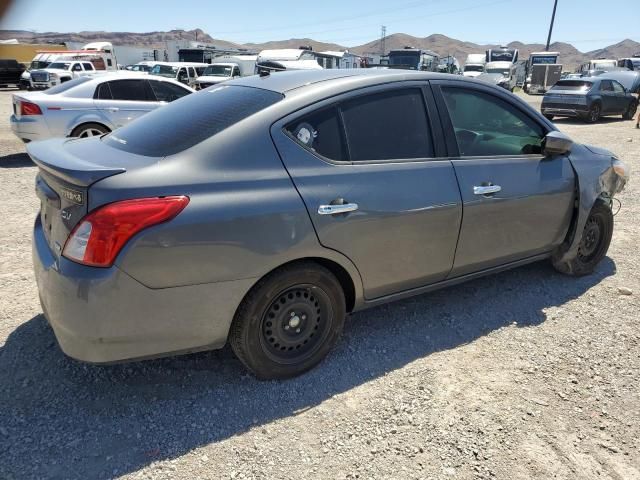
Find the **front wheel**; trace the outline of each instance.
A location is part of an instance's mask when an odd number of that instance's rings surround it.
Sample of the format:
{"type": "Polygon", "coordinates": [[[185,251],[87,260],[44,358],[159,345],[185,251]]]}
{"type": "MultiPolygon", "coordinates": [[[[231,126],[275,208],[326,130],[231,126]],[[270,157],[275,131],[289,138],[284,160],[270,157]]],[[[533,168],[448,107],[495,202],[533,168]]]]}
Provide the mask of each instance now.
{"type": "Polygon", "coordinates": [[[636,102],[631,102],[628,107],[626,111],[624,112],[622,116],[624,120],[632,120],[634,117],[637,111],[638,105],[636,102]]]}
{"type": "Polygon", "coordinates": [[[236,355],[246,367],[260,379],[282,379],[297,376],[316,366],[327,354],[337,341],[342,331],[346,314],[345,298],[340,283],[330,271],[318,264],[307,262],[280,268],[262,279],[247,295],[238,309],[232,324],[229,336],[231,346],[236,355]]]}
{"type": "Polygon", "coordinates": [[[599,262],[603,259],[607,252],[612,238],[614,221],[612,212],[610,207],[603,202],[599,201],[593,206],[582,233],[577,254],[572,260],[565,262],[554,261],[553,264],[556,269],[562,273],[574,276],[580,276],[592,273],[599,262]]]}

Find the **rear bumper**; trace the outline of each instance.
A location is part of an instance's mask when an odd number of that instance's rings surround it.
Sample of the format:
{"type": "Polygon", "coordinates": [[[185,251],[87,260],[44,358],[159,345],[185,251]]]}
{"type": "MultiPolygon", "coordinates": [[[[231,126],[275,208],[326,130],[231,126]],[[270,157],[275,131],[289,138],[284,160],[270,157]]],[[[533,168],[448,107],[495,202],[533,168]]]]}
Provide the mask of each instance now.
{"type": "Polygon", "coordinates": [[[35,116],[29,116],[18,118],[13,114],[10,118],[11,129],[16,136],[25,142],[46,139],[52,137],[49,129],[41,115],[35,116]]]}
{"type": "Polygon", "coordinates": [[[147,288],[116,267],[106,268],[86,267],[67,260],[63,257],[55,258],[48,245],[39,218],[35,222],[33,234],[33,254],[34,270],[43,310],[64,353],[73,358],[90,363],[108,363],[219,348],[225,344],[230,325],[238,305],[255,280],[249,279],[211,284],[159,289],[147,288]]]}
{"type": "Polygon", "coordinates": [[[545,107],[543,104],[541,110],[542,114],[570,117],[586,117],[588,114],[588,110],[580,108],[567,108],[549,107],[545,107]]]}

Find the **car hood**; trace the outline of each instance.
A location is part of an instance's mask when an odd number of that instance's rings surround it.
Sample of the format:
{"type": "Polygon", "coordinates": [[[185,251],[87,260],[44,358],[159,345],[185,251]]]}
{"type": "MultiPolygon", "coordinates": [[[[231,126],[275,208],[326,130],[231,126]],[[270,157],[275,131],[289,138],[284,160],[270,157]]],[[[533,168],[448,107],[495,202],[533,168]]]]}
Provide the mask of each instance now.
{"type": "Polygon", "coordinates": [[[611,157],[615,157],[615,155],[610,151],[606,149],[599,147],[585,144],[584,147],[588,149],[590,151],[595,154],[600,155],[611,157]]]}

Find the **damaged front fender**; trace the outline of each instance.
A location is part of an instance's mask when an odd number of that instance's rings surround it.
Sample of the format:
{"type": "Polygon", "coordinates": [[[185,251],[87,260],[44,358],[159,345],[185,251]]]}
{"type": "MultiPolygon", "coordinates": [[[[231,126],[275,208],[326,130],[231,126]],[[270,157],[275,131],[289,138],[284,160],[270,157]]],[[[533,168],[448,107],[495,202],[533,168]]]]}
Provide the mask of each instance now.
{"type": "Polygon", "coordinates": [[[582,234],[590,213],[596,201],[603,201],[610,205],[615,194],[622,191],[629,178],[628,168],[610,151],[596,147],[575,144],[569,157],[576,176],[576,203],[573,223],[564,243],[556,249],[553,255],[553,260],[555,264],[569,265],[577,256],[582,234]]]}

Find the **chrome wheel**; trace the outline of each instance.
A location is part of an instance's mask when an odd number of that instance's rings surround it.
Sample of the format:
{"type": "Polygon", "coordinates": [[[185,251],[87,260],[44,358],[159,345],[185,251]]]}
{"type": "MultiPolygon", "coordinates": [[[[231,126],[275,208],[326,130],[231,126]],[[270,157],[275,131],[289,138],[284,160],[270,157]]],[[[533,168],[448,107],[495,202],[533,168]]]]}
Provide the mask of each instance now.
{"type": "Polygon", "coordinates": [[[78,136],[79,138],[83,138],[103,135],[105,132],[100,130],[96,128],[88,128],[83,130],[82,130],[78,136]]]}

